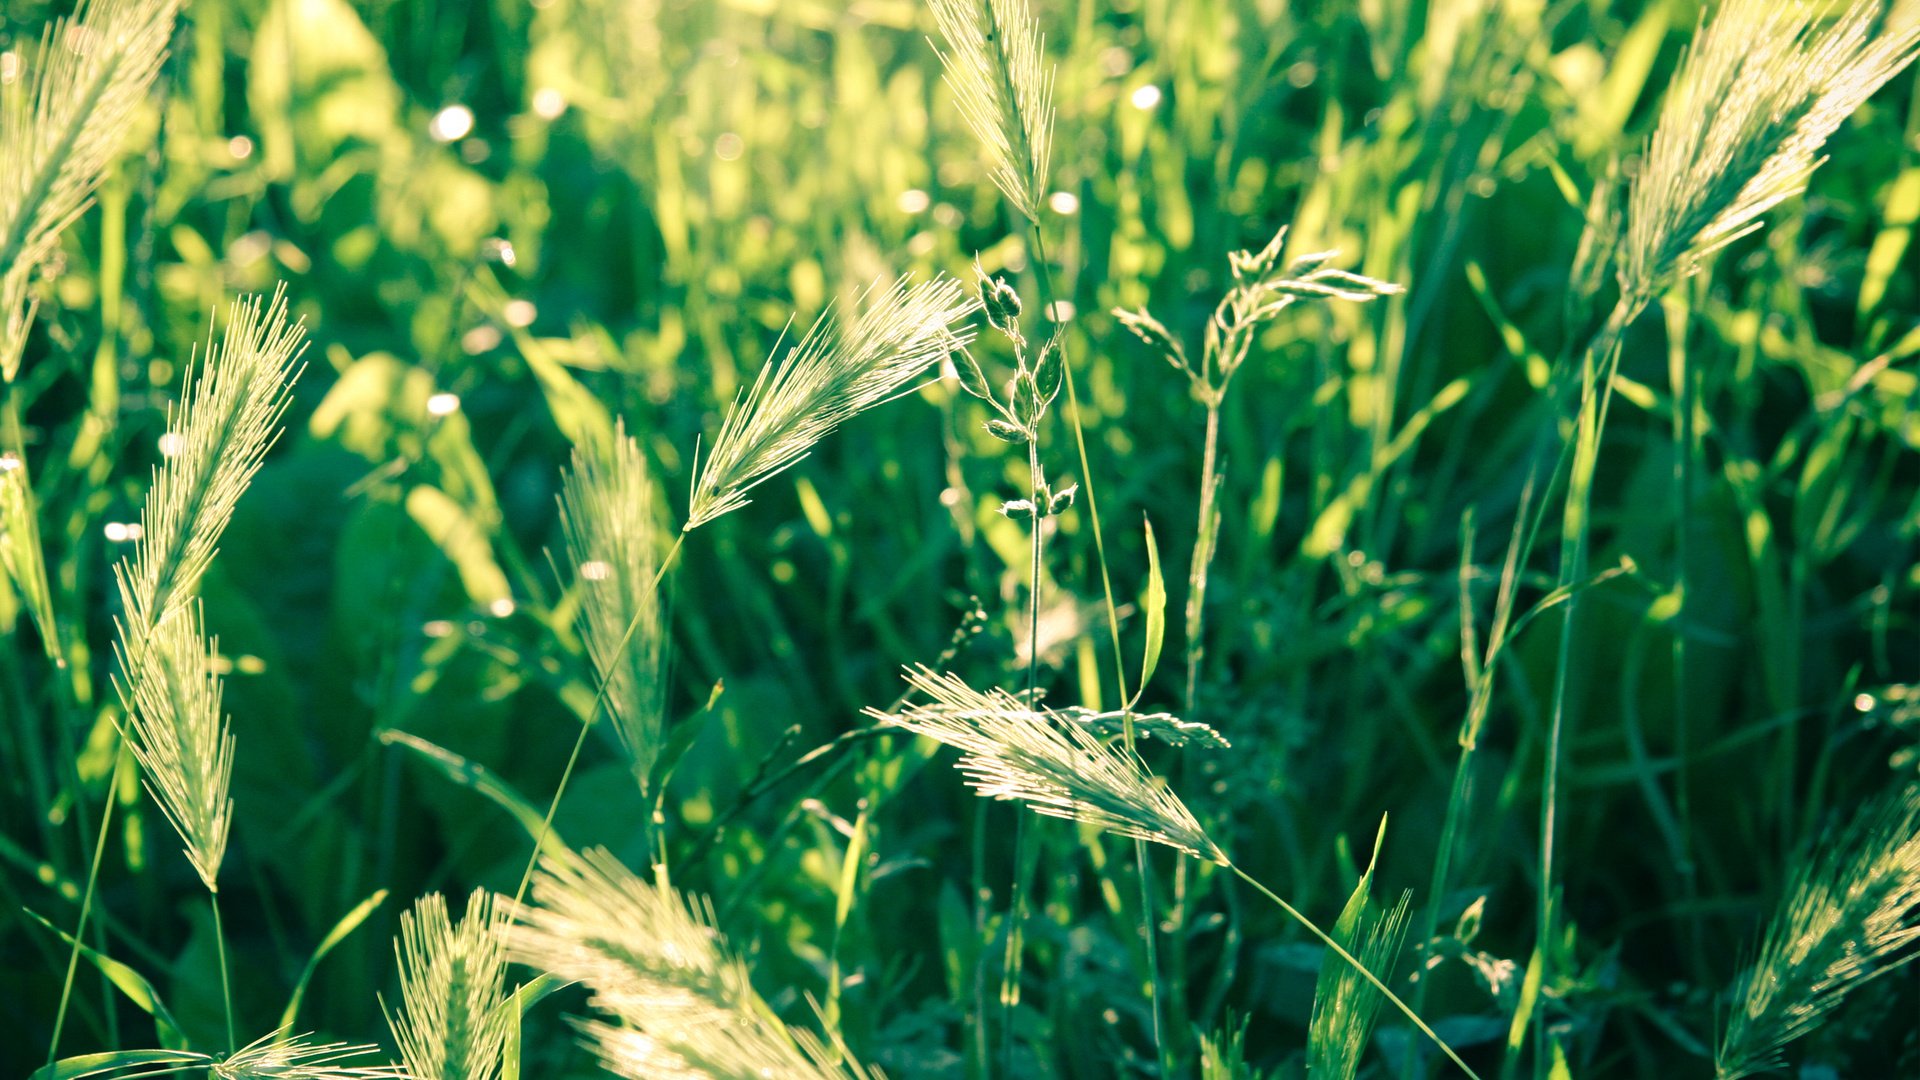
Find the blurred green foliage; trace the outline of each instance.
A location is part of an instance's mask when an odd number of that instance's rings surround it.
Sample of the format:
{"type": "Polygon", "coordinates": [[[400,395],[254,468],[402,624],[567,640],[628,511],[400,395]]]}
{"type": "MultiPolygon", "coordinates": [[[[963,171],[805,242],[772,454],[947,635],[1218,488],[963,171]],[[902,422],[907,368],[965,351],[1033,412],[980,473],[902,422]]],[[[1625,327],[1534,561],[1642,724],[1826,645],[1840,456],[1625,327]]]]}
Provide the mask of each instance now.
{"type": "MultiPolygon", "coordinates": [[[[0,592],[6,785],[0,803],[0,1070],[22,1075],[42,1063],[66,948],[23,910],[71,927],[112,760],[112,526],[135,519],[183,369],[216,304],[285,279],[314,339],[287,433],[245,499],[203,591],[230,675],[238,814],[225,901],[242,1027],[269,1031],[318,942],[373,892],[392,896],[324,958],[295,1028],[382,1040],[397,912],[424,890],[513,889],[528,843],[502,799],[542,812],[594,690],[566,591],[541,552],[559,544],[553,500],[570,441],[627,421],[680,513],[696,444],[788,329],[879,276],[986,267],[1039,294],[1033,259],[940,81],[924,10],[906,0],[198,0],[185,11],[146,141],[113,172],[48,282],[19,390],[71,669],[51,670],[16,595],[0,592]],[[466,760],[416,754],[401,732],[466,760]]],[[[1353,889],[1381,812],[1393,814],[1377,877],[1439,921],[1425,1009],[1444,1035],[1497,1074],[1532,940],[1539,756],[1560,620],[1543,616],[1517,640],[1484,742],[1450,896],[1424,896],[1465,712],[1462,597],[1484,629],[1550,363],[1592,315],[1567,302],[1586,195],[1608,162],[1636,145],[1700,9],[1693,0],[1060,0],[1038,3],[1058,72],[1058,139],[1048,235],[1116,587],[1129,602],[1146,587],[1145,514],[1174,565],[1192,545],[1202,417],[1184,382],[1106,314],[1144,304],[1192,343],[1228,282],[1226,257],[1291,223],[1290,252],[1342,249],[1342,265],[1408,288],[1373,305],[1306,308],[1265,333],[1223,416],[1224,504],[1197,715],[1232,738],[1233,750],[1149,753],[1225,848],[1327,925],[1353,889]]],[[[1631,330],[1595,498],[1594,566],[1633,565],[1583,604],[1563,813],[1562,956],[1541,1003],[1576,1075],[1706,1075],[1718,994],[1742,964],[1796,847],[1915,759],[1919,728],[1895,706],[1916,674],[1920,298],[1909,241],[1920,207],[1920,115],[1908,74],[1844,127],[1809,192],[1631,330]]],[[[995,512],[1026,480],[981,427],[984,411],[947,382],[854,423],[733,517],[691,539],[671,584],[672,714],[694,738],[663,804],[676,885],[708,895],[771,1003],[802,1024],[838,970],[837,1032],[893,1076],[968,1076],[974,969],[1000,963],[973,921],[970,839],[982,846],[992,920],[1004,916],[1013,809],[987,810],[913,741],[858,737],[789,774],[786,767],[897,695],[899,665],[938,657],[977,598],[986,630],[963,638],[955,667],[1012,682],[1028,554],[1022,525],[995,512]],[[861,861],[842,909],[842,867],[856,835],[861,861]]],[[[1154,1053],[1130,848],[1050,822],[1042,836],[1015,1075],[1090,1077],[1150,1072],[1154,1053]]],[[[1298,1070],[1320,954],[1214,871],[1154,857],[1162,915],[1170,1046],[1224,1077],[1223,1055],[1298,1070]]],[[[106,952],[145,974],[191,1038],[210,1039],[222,1022],[210,921],[166,824],[127,777],[97,903],[106,952]]],[[[1115,707],[1089,522],[1079,509],[1058,518],[1040,652],[1052,700],[1115,707]]],[[[1920,1069],[1914,978],[1877,981],[1799,1052],[1842,1076],[1920,1069]]],[[[554,829],[643,866],[646,806],[608,743],[591,742],[554,829]]],[[[63,1053],[154,1044],[153,1021],[84,968],[63,1053]]],[[[590,1073],[551,1003],[528,1018],[525,1076],[590,1073]]],[[[1,49],[35,39],[59,5],[8,0],[1,49]]],[[[1142,706],[1178,707],[1181,674],[1166,664],[1142,706]]],[[[1057,432],[1050,475],[1086,482],[1057,432]]],[[[1381,1045],[1408,1042],[1389,1014],[1381,1045]]]]}

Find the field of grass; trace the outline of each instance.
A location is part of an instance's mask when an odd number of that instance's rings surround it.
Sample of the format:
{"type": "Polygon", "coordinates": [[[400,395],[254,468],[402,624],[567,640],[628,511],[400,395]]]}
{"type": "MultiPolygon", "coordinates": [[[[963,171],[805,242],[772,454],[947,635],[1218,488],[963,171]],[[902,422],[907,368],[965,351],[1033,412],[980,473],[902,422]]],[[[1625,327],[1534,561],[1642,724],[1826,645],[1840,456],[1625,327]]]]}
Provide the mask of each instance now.
{"type": "Polygon", "coordinates": [[[1920,163],[1919,0],[95,0],[3,0],[0,37],[0,1076],[556,1078],[1272,1078],[1920,1077],[1920,844],[1920,163]]]}

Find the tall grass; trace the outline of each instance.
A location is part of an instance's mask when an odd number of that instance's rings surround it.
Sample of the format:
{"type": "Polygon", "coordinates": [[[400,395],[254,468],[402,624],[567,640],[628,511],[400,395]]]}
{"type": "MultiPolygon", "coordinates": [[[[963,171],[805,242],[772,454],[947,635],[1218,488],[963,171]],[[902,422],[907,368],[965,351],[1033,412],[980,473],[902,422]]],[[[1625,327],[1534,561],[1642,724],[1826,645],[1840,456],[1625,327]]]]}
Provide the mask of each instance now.
{"type": "Polygon", "coordinates": [[[40,1080],[119,1076],[512,1078],[591,1069],[638,1078],[1492,1076],[1750,1076],[1791,1067],[1900,1076],[1920,898],[1910,665],[1915,639],[1912,229],[1920,222],[1920,96],[1902,102],[1920,19],[1910,2],[1119,3],[562,0],[528,6],[97,2],[0,53],[0,600],[0,892],[33,917],[0,922],[0,983],[20,987],[29,1039],[0,1039],[0,1060],[40,1080]],[[195,349],[207,304],[284,277],[287,290],[236,302],[195,349]],[[1756,901],[1769,913],[1757,952],[1740,951],[1756,901]]]}

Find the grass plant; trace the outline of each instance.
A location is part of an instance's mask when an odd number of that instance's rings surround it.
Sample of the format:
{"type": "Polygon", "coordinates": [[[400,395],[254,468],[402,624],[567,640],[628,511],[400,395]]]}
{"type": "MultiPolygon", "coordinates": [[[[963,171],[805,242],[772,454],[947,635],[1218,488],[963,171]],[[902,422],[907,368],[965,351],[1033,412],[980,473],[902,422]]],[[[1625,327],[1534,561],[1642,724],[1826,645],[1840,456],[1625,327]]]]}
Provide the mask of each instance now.
{"type": "Polygon", "coordinates": [[[19,0],[0,21],[0,904],[0,1073],[38,1080],[147,1077],[1064,1079],[1913,1075],[1920,839],[1917,555],[1920,160],[1920,6],[1905,0],[1215,0],[545,1],[532,5],[19,0]]]}

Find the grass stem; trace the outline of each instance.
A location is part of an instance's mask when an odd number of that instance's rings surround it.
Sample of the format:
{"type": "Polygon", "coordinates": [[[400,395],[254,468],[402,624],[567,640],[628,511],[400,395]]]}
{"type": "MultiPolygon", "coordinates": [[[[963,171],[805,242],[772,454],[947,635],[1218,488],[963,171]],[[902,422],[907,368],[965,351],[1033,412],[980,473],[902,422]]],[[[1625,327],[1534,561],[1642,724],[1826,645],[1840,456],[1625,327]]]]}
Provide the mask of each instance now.
{"type": "Polygon", "coordinates": [[[220,973],[226,1032],[226,1051],[231,1055],[238,1047],[235,1031],[235,1022],[223,921],[217,890],[209,890],[208,895],[214,924],[216,949],[220,973]]]}
{"type": "Polygon", "coordinates": [[[47,1064],[50,1068],[55,1061],[68,1009],[82,942],[88,924],[114,806],[127,753],[123,744],[115,744],[115,765],[106,790],[100,826],[95,842],[77,925],[74,932],[60,1000],[48,1049],[47,1064]]]}

